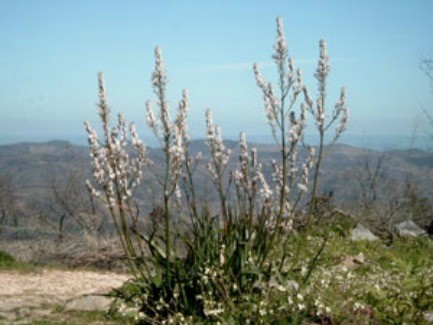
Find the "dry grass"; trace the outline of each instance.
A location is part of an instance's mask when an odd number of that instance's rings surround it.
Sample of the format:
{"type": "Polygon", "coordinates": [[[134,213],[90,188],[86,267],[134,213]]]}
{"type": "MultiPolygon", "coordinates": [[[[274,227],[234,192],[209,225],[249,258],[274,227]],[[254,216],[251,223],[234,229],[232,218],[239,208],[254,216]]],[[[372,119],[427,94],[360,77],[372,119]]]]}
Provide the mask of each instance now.
{"type": "Polygon", "coordinates": [[[72,268],[99,269],[118,272],[122,272],[126,270],[125,265],[125,257],[120,244],[116,238],[104,238],[98,239],[91,236],[77,236],[67,238],[62,241],[42,238],[31,240],[0,240],[0,250],[9,254],[19,262],[28,263],[45,266],[50,266],[72,268]]]}

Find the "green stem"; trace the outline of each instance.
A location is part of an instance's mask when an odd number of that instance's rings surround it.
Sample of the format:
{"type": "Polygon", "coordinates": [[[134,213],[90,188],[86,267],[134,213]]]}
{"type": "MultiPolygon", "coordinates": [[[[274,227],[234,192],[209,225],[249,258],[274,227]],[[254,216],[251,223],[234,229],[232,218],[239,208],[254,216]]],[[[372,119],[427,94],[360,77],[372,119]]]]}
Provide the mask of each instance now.
{"type": "Polygon", "coordinates": [[[164,201],[165,223],[165,229],[166,253],[165,251],[166,258],[165,273],[167,293],[167,298],[170,299],[171,291],[167,288],[170,288],[170,255],[171,251],[170,234],[170,222],[169,199],[169,189],[168,189],[170,173],[170,154],[169,150],[170,140],[168,135],[165,139],[165,154],[166,162],[165,179],[163,187],[164,195],[164,201]]]}
{"type": "Polygon", "coordinates": [[[285,108],[285,84],[284,82],[285,74],[283,73],[284,69],[280,66],[280,89],[281,95],[280,118],[280,127],[281,149],[282,173],[282,186],[280,190],[280,204],[274,231],[271,236],[269,243],[263,255],[263,258],[260,264],[261,266],[266,259],[270,249],[273,245],[275,238],[280,226],[284,211],[284,207],[286,198],[286,178],[287,166],[286,143],[286,136],[285,119],[286,115],[285,108]]]}
{"type": "Polygon", "coordinates": [[[305,285],[308,281],[317,263],[319,258],[323,252],[329,239],[329,236],[326,236],[324,239],[320,248],[311,262],[309,266],[308,271],[303,281],[303,285],[305,285]]]}
{"type": "MultiPolygon", "coordinates": [[[[111,214],[114,223],[116,227],[116,230],[122,245],[122,247],[124,251],[127,256],[127,259],[130,267],[131,273],[132,273],[134,278],[137,278],[137,275],[136,270],[131,258],[130,257],[129,251],[123,235],[117,220],[116,215],[114,209],[110,206],[109,205],[110,216],[111,214]]],[[[107,194],[107,196],[107,202],[109,199],[107,194]]]]}
{"type": "MultiPolygon", "coordinates": [[[[166,279],[166,283],[167,287],[170,287],[170,253],[171,249],[170,240],[170,220],[169,201],[169,197],[165,195],[164,198],[165,218],[165,227],[166,247],[166,275],[165,273],[166,279]]],[[[169,291],[166,293],[169,294],[169,291]]]]}
{"type": "Polygon", "coordinates": [[[319,148],[318,159],[315,167],[315,171],[314,180],[311,198],[310,207],[310,212],[309,214],[310,216],[314,214],[316,206],[316,201],[318,182],[319,174],[322,162],[323,157],[324,137],[324,133],[323,129],[320,129],[320,139],[319,148]]]}

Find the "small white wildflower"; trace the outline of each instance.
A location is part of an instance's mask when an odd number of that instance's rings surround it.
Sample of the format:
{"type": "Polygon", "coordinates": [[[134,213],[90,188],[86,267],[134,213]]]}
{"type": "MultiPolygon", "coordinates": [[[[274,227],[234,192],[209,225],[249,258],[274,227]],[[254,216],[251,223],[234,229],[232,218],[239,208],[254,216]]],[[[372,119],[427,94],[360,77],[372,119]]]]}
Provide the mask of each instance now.
{"type": "Polygon", "coordinates": [[[306,309],[306,308],[305,304],[301,303],[298,303],[298,309],[301,310],[301,311],[306,309]]]}
{"type": "Polygon", "coordinates": [[[278,291],[283,292],[287,292],[287,288],[281,285],[278,285],[277,288],[278,291]]]}

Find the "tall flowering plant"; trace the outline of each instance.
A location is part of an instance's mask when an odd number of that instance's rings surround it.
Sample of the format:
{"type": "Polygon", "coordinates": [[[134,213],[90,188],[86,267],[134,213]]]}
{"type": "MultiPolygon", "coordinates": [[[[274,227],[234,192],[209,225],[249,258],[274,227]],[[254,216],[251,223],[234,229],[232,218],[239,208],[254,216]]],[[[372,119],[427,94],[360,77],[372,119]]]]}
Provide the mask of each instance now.
{"type": "Polygon", "coordinates": [[[247,217],[249,224],[253,224],[257,208],[260,208],[260,203],[262,203],[262,207],[266,209],[269,206],[273,193],[268,184],[262,172],[262,164],[258,162],[257,148],[252,148],[249,152],[245,133],[241,131],[239,138],[239,147],[240,151],[239,156],[239,168],[233,171],[233,175],[236,191],[238,206],[241,215],[247,217]]]}
{"type": "Polygon", "coordinates": [[[179,184],[183,171],[186,150],[185,141],[189,139],[186,121],[188,106],[188,94],[186,90],[183,91],[176,118],[173,121],[170,116],[169,107],[166,95],[167,75],[163,63],[161,50],[158,46],[155,50],[155,69],[152,75],[152,80],[153,90],[157,98],[158,115],[155,114],[150,100],[146,101],[147,115],[147,123],[160,143],[164,152],[165,162],[165,172],[159,182],[162,188],[163,196],[163,209],[165,221],[165,257],[166,267],[165,274],[167,283],[170,287],[170,271],[171,247],[170,230],[171,216],[170,209],[171,199],[174,195],[180,200],[181,193],[179,184]]]}
{"type": "Polygon", "coordinates": [[[260,72],[258,65],[254,63],[253,68],[257,86],[261,89],[263,96],[263,102],[268,123],[275,141],[280,149],[280,159],[272,161],[274,189],[273,204],[276,217],[270,216],[275,220],[270,224],[272,233],[270,248],[279,229],[288,229],[292,223],[292,214],[296,207],[302,194],[307,191],[309,171],[311,167],[315,149],[310,150],[306,160],[299,169],[298,156],[299,145],[303,140],[304,133],[306,126],[306,114],[307,106],[303,101],[300,105],[300,112],[296,114],[295,109],[299,96],[304,88],[301,70],[295,68],[294,58],[289,57],[287,43],[285,38],[282,17],[277,17],[277,37],[274,47],[273,59],[276,65],[278,74],[278,86],[276,90],[273,83],[265,81],[260,72]]]}
{"type": "Polygon", "coordinates": [[[310,209],[310,214],[313,214],[316,204],[316,199],[319,176],[323,158],[323,153],[325,142],[325,134],[334,123],[334,122],[338,121],[334,136],[331,143],[335,143],[344,131],[346,130],[349,117],[349,110],[346,101],[346,91],[345,87],[342,88],[340,96],[335,105],[331,116],[327,116],[326,107],[327,81],[330,71],[330,67],[329,62],[330,58],[327,53],[327,46],[325,41],[321,40],[319,44],[320,50],[320,57],[318,61],[318,65],[316,70],[315,77],[318,83],[318,96],[315,102],[314,102],[305,86],[303,89],[304,97],[308,112],[313,116],[319,135],[319,148],[318,157],[315,163],[314,179],[311,198],[310,209]]]}
{"type": "MultiPolygon", "coordinates": [[[[240,133],[238,164],[236,169],[228,170],[232,152],[224,143],[220,127],[214,124],[210,108],[206,112],[206,142],[210,153],[207,168],[219,200],[218,211],[197,210],[193,173],[202,159],[201,153],[194,157],[190,156],[189,148],[190,140],[187,127],[188,93],[184,90],[175,116],[171,115],[167,98],[167,77],[160,48],[155,48],[155,69],[152,75],[152,84],[157,103],[146,102],[146,122],[160,143],[164,155],[162,173],[154,173],[162,191],[161,213],[165,230],[161,236],[155,236],[156,230],[147,236],[137,226],[138,213],[132,203],[133,193],[142,181],[143,167],[153,165],[146,155],[146,148],[138,136],[134,124],[128,124],[120,113],[114,127],[110,126],[110,114],[103,77],[99,74],[99,112],[105,137],[100,141],[95,130],[86,122],[93,167],[93,182],[86,181],[90,192],[106,201],[135,278],[144,323],[163,323],[174,315],[188,315],[216,322],[236,312],[236,304],[251,296],[262,298],[264,293],[289,279],[296,260],[290,249],[297,243],[290,242],[294,215],[303,194],[308,192],[310,171],[315,162],[316,170],[313,198],[321,162],[324,133],[334,121],[340,120],[335,139],[346,129],[347,112],[344,90],[331,119],[326,123],[325,105],[326,81],[329,69],[325,43],[321,41],[321,55],[316,75],[319,82],[319,99],[313,103],[302,81],[302,74],[288,54],[282,19],[277,18],[277,35],[273,57],[278,73],[278,86],[266,82],[259,71],[258,65],[254,64],[255,79],[262,92],[267,120],[280,151],[279,159],[272,161],[272,183],[268,184],[255,148],[249,150],[245,133],[240,133]],[[303,140],[308,112],[313,115],[322,138],[318,161],[314,161],[315,149],[309,148],[307,157],[300,161],[298,153],[303,140]],[[187,229],[185,234],[173,226],[175,200],[185,204],[191,218],[192,233],[187,229]],[[172,235],[183,235],[183,251],[173,246],[172,235]],[[291,256],[290,270],[285,262],[291,256]],[[151,256],[145,256],[145,247],[151,256]],[[299,98],[303,92],[304,102],[299,98]]],[[[306,273],[305,284],[326,244],[326,239],[306,273]]],[[[303,249],[305,242],[299,241],[298,249],[303,249]]]]}
{"type": "Polygon", "coordinates": [[[109,211],[134,275],[138,275],[142,272],[139,263],[145,253],[138,234],[137,223],[138,216],[132,204],[132,195],[142,179],[143,173],[142,169],[148,162],[145,146],[138,136],[134,123],[128,125],[122,114],[118,114],[116,126],[110,127],[110,109],[108,103],[103,74],[98,74],[99,96],[98,107],[103,129],[103,139],[99,138],[97,133],[86,120],[85,127],[88,134],[88,139],[92,161],[94,183],[87,179],[86,184],[90,192],[97,197],[101,197],[106,201],[109,211]],[[135,236],[130,232],[130,227],[137,230],[135,236]],[[132,144],[133,154],[130,155],[129,144],[132,144]]]}
{"type": "Polygon", "coordinates": [[[222,223],[225,230],[227,227],[227,219],[228,215],[227,206],[227,188],[225,188],[223,181],[227,165],[230,159],[232,153],[231,149],[226,148],[223,142],[220,126],[214,125],[211,109],[207,109],[206,112],[207,142],[211,156],[211,160],[207,165],[208,170],[210,173],[212,181],[218,193],[221,206],[222,223]]]}

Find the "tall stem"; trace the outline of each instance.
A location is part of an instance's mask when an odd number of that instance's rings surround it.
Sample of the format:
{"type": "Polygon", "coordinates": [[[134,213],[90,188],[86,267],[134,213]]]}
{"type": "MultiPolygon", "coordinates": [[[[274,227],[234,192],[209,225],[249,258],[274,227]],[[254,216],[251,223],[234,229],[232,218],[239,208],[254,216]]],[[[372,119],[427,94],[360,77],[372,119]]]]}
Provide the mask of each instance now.
{"type": "MultiPolygon", "coordinates": [[[[164,194],[164,202],[165,222],[165,226],[166,254],[166,275],[165,273],[167,287],[171,286],[170,285],[170,254],[171,250],[170,237],[170,222],[169,199],[169,191],[168,187],[169,183],[170,167],[170,155],[169,148],[170,142],[169,135],[167,135],[164,140],[165,140],[165,154],[166,162],[165,179],[163,188],[164,194]]],[[[170,295],[170,290],[168,290],[166,295],[170,295]]]]}
{"type": "Polygon", "coordinates": [[[280,131],[281,145],[282,175],[282,186],[280,190],[280,204],[275,227],[270,239],[269,244],[263,255],[261,263],[262,266],[266,259],[269,252],[269,248],[272,248],[275,237],[281,223],[284,211],[284,207],[286,202],[286,181],[287,163],[286,144],[285,113],[285,84],[284,80],[285,76],[284,70],[284,66],[280,65],[279,69],[280,85],[281,100],[280,113],[280,131]]]}
{"type": "Polygon", "coordinates": [[[227,212],[226,199],[222,185],[222,180],[220,180],[219,183],[219,188],[218,188],[221,204],[222,216],[223,222],[223,226],[224,234],[227,230],[227,216],[228,216],[227,212]]]}
{"type": "Polygon", "coordinates": [[[318,159],[315,167],[315,171],[314,180],[311,198],[310,207],[310,215],[311,215],[315,212],[316,204],[316,199],[318,183],[319,174],[323,157],[324,137],[324,131],[322,127],[320,130],[320,139],[319,148],[318,159]]]}
{"type": "Polygon", "coordinates": [[[280,91],[281,97],[280,118],[281,127],[280,125],[281,148],[282,170],[282,187],[280,190],[280,205],[279,212],[277,220],[277,227],[280,224],[284,210],[284,208],[286,197],[286,178],[287,166],[286,143],[286,127],[285,118],[286,114],[285,109],[285,84],[284,79],[285,77],[284,68],[280,66],[280,91]]]}
{"type": "MultiPolygon", "coordinates": [[[[315,212],[316,204],[316,199],[318,183],[319,174],[321,166],[323,155],[324,137],[325,129],[325,114],[326,84],[326,78],[327,72],[323,67],[319,66],[317,74],[317,78],[319,82],[319,90],[320,98],[319,96],[318,115],[318,127],[320,139],[319,148],[319,154],[315,169],[314,181],[310,205],[310,216],[315,212]]],[[[321,57],[324,61],[326,57],[325,42],[321,42],[321,50],[322,48],[321,57]]]]}

